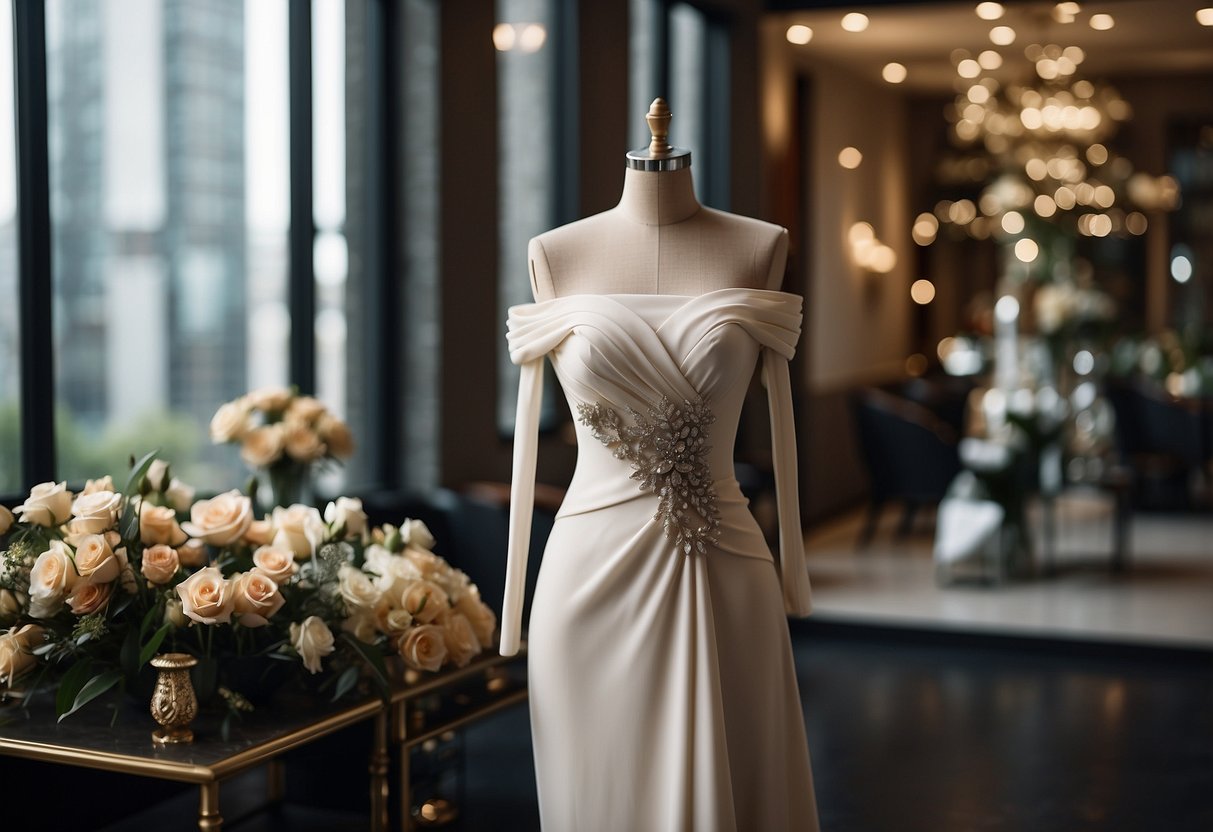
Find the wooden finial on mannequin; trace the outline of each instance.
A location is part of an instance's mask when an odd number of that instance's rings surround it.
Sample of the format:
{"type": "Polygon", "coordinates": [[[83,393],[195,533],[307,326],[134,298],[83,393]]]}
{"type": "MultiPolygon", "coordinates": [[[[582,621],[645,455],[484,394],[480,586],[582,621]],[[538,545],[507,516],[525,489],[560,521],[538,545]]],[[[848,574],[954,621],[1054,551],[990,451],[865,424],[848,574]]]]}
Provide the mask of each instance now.
{"type": "Polygon", "coordinates": [[[688,149],[671,146],[668,140],[669,130],[672,114],[666,101],[659,96],[652,103],[645,117],[651,134],[651,141],[647,146],[627,153],[626,157],[628,169],[654,172],[682,170],[690,166],[692,153],[688,149]]]}
{"type": "Polygon", "coordinates": [[[664,98],[659,97],[654,99],[645,117],[652,136],[649,148],[649,154],[653,157],[659,157],[668,155],[672,149],[668,141],[669,127],[672,118],[672,114],[664,98]]]}

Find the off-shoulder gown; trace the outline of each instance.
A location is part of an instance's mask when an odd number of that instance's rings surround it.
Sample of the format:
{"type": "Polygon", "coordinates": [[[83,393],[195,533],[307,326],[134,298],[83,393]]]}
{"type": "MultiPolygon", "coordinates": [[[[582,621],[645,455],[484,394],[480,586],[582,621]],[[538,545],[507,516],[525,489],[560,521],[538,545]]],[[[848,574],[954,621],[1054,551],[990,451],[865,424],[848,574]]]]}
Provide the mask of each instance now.
{"type": "Polygon", "coordinates": [[[577,422],[577,469],[552,530],[542,562],[528,632],[530,707],[541,820],[547,832],[696,832],[817,830],[817,818],[805,733],[785,613],[807,615],[811,600],[798,513],[795,443],[788,366],[801,330],[801,298],[781,292],[737,288],[699,295],[577,295],[513,307],[509,313],[509,353],[522,370],[517,413],[507,585],[502,618],[502,653],[517,651],[533,491],[543,359],[549,356],[577,422]],[[733,471],[733,444],[743,400],[760,356],[769,397],[781,542],[778,568],[740,490],[733,471]]]}

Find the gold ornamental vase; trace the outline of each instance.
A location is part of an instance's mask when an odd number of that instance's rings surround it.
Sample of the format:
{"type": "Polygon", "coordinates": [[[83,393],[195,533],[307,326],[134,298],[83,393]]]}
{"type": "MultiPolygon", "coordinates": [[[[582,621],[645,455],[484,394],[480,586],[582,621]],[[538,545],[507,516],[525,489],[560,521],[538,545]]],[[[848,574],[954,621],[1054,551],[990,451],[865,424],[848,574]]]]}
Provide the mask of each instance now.
{"type": "Polygon", "coordinates": [[[188,670],[198,663],[195,657],[182,653],[159,654],[151,660],[151,665],[159,670],[150,705],[151,715],[161,727],[152,732],[153,741],[158,744],[188,743],[193,741],[193,732],[188,726],[197,715],[198,706],[188,670]]]}

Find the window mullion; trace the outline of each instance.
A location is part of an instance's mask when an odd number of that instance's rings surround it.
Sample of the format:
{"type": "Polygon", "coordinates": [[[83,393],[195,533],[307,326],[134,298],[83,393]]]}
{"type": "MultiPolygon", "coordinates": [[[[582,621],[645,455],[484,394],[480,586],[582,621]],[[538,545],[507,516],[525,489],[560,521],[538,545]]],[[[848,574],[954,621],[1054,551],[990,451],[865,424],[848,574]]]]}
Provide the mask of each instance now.
{"type": "Polygon", "coordinates": [[[290,380],[302,393],[311,394],[315,389],[315,331],[316,297],[313,257],[315,230],[313,210],[312,19],[311,0],[293,0],[289,5],[289,176],[290,180],[289,281],[288,299],[291,319],[289,351],[290,380]]]}

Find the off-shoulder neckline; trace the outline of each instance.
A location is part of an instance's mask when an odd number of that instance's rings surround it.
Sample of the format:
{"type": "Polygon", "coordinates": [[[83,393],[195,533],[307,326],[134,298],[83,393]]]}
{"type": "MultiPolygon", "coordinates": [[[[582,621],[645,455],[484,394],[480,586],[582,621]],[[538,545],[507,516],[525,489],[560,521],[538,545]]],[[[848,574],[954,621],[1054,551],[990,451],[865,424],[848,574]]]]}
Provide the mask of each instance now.
{"type": "Polygon", "coordinates": [[[565,301],[601,298],[616,300],[635,298],[661,300],[681,300],[690,302],[722,294],[739,293],[773,296],[803,303],[803,297],[798,294],[776,290],[762,289],[747,287],[724,287],[696,295],[668,293],[576,293],[554,297],[541,301],[534,301],[516,305],[516,307],[531,307],[565,301]]]}

